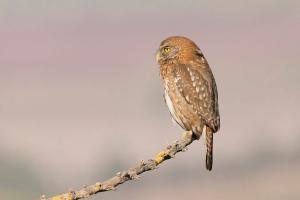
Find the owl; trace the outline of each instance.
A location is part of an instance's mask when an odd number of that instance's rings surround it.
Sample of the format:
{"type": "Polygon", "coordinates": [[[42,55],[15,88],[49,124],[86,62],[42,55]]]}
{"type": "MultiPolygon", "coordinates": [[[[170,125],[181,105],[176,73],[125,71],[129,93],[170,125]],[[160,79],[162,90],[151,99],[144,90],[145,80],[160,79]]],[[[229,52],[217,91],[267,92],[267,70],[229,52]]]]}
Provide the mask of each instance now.
{"type": "Polygon", "coordinates": [[[181,127],[187,131],[192,131],[194,139],[199,139],[203,132],[205,133],[206,139],[206,145],[207,149],[206,154],[206,167],[209,171],[212,169],[213,157],[213,134],[219,130],[220,126],[220,119],[218,105],[218,96],[216,83],[214,77],[207,61],[200,49],[195,43],[186,37],[178,36],[172,36],[162,41],[157,51],[156,58],[157,61],[160,66],[160,75],[163,81],[164,89],[164,95],[165,101],[173,118],[181,127]]]}

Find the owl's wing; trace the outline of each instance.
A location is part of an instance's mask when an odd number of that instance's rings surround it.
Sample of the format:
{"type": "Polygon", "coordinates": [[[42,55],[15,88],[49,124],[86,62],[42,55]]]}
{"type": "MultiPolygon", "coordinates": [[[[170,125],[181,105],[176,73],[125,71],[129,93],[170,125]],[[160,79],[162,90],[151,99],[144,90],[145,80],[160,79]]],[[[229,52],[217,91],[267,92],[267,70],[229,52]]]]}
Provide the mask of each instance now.
{"type": "Polygon", "coordinates": [[[219,129],[220,123],[218,107],[218,100],[216,84],[212,74],[208,66],[180,65],[175,68],[174,73],[177,78],[175,82],[179,92],[184,98],[188,104],[190,104],[197,113],[202,120],[204,120],[205,124],[211,128],[215,133],[219,129]]]}

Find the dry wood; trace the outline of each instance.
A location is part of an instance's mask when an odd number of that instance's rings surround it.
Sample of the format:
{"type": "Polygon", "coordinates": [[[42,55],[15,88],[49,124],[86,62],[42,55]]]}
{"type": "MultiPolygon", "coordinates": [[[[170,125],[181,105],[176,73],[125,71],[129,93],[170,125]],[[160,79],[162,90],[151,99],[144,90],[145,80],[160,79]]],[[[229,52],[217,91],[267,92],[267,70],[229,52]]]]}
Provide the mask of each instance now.
{"type": "Polygon", "coordinates": [[[147,171],[153,170],[160,164],[166,160],[173,158],[178,152],[185,151],[187,146],[192,143],[195,139],[192,133],[188,131],[183,133],[180,139],[176,141],[171,145],[170,145],[164,150],[158,153],[154,159],[150,159],[147,161],[142,161],[136,166],[128,170],[123,171],[118,173],[113,177],[103,182],[98,182],[92,185],[86,186],[79,190],[75,191],[70,191],[66,193],[51,197],[48,198],[44,195],[42,195],[41,200],[76,200],[86,198],[97,193],[102,192],[108,191],[115,190],[117,186],[127,181],[139,178],[139,175],[147,171]]]}

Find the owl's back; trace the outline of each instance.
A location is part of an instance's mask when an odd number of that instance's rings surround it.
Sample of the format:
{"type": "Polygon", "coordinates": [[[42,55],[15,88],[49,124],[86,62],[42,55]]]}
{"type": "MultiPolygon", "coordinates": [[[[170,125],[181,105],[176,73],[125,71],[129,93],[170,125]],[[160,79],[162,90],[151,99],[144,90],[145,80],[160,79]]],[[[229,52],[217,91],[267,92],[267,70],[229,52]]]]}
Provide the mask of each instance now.
{"type": "Polygon", "coordinates": [[[208,65],[204,63],[191,62],[188,64],[178,64],[174,63],[163,65],[161,67],[161,75],[165,84],[165,98],[170,111],[175,121],[182,127],[187,130],[191,130],[195,133],[201,134],[204,126],[210,127],[215,132],[220,128],[220,120],[218,108],[218,97],[216,85],[214,78],[208,65]]]}

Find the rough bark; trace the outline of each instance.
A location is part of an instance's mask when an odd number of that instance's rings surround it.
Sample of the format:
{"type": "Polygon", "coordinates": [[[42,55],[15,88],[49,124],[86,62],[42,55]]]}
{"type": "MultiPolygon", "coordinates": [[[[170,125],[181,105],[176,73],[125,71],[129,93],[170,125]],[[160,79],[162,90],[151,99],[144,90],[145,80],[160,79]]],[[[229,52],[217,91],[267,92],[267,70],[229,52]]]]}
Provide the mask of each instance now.
{"type": "Polygon", "coordinates": [[[168,146],[165,150],[161,151],[156,155],[154,159],[150,159],[146,161],[142,161],[132,168],[118,173],[113,177],[103,182],[98,182],[94,184],[84,187],[76,191],[72,191],[51,197],[48,198],[44,195],[42,195],[41,200],[76,200],[86,198],[97,193],[102,192],[108,191],[115,190],[118,185],[122,184],[127,181],[140,178],[139,175],[147,171],[153,170],[160,164],[165,161],[174,157],[178,152],[185,151],[188,145],[192,143],[195,139],[193,136],[192,132],[184,132],[179,140],[175,141],[173,144],[168,146]]]}

